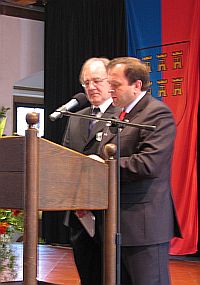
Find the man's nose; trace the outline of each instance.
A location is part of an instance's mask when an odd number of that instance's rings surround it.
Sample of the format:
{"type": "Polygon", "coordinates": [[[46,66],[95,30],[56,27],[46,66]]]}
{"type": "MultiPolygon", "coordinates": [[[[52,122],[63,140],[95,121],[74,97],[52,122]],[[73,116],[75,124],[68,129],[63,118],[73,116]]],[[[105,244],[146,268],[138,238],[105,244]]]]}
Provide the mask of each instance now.
{"type": "Polygon", "coordinates": [[[114,91],[114,89],[110,88],[108,92],[112,94],[114,91]]]}

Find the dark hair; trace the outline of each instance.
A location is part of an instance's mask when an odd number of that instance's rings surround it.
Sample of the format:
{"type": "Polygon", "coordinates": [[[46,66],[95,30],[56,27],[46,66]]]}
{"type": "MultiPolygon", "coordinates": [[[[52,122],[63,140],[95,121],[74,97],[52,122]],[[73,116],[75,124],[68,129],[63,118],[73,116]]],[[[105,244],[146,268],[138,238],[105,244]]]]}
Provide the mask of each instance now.
{"type": "Polygon", "coordinates": [[[149,86],[149,74],[147,65],[137,58],[131,57],[118,57],[120,58],[115,58],[111,60],[107,66],[107,70],[111,69],[117,65],[117,64],[121,64],[124,65],[124,74],[128,81],[129,85],[130,85],[137,81],[137,80],[141,80],[142,82],[142,86],[141,90],[143,91],[148,90],[149,86]]]}

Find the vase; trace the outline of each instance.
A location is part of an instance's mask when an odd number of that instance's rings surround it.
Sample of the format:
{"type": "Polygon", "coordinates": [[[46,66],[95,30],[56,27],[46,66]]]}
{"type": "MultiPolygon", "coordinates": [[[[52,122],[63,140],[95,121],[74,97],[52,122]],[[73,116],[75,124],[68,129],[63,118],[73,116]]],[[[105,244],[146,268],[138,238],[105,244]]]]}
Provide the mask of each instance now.
{"type": "Polygon", "coordinates": [[[1,138],[4,132],[5,127],[7,118],[5,117],[0,117],[0,136],[1,138]]]}

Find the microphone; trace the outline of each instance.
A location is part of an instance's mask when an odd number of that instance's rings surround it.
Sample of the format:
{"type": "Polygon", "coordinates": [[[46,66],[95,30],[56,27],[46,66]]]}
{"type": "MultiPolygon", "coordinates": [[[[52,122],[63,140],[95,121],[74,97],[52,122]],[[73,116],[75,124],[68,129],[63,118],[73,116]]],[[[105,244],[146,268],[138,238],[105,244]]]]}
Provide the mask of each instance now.
{"type": "Polygon", "coordinates": [[[73,97],[70,101],[58,108],[53,113],[49,115],[49,119],[52,121],[54,121],[62,117],[62,112],[65,111],[70,111],[78,107],[80,109],[84,108],[91,105],[87,98],[85,94],[83,93],[78,93],[73,96],[73,97]]]}

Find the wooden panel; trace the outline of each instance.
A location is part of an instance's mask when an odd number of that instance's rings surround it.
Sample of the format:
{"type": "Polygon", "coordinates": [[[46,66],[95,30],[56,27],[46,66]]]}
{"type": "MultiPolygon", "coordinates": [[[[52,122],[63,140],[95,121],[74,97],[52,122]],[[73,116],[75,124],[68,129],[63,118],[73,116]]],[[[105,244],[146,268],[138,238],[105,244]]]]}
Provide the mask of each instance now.
{"type": "Polygon", "coordinates": [[[24,174],[20,172],[0,172],[0,187],[1,191],[0,198],[0,208],[23,209],[24,207],[24,174]]]}
{"type": "Polygon", "coordinates": [[[108,175],[108,166],[106,165],[91,159],[77,152],[65,148],[45,140],[41,138],[40,143],[40,183],[39,187],[40,191],[39,207],[42,209],[60,210],[69,209],[106,209],[108,205],[107,203],[108,175]]]}
{"type": "Polygon", "coordinates": [[[25,161],[24,154],[24,148],[25,138],[23,137],[19,137],[15,136],[17,137],[4,137],[0,138],[0,146],[1,156],[0,161],[1,159],[0,168],[0,172],[7,172],[5,171],[14,172],[24,172],[24,165],[25,161]]]}
{"type": "Polygon", "coordinates": [[[24,202],[24,179],[25,157],[24,149],[25,137],[2,137],[0,140],[1,161],[0,166],[0,187],[1,191],[0,200],[0,208],[14,208],[18,209],[23,208],[24,202]]]}
{"type": "MultiPolygon", "coordinates": [[[[55,210],[78,209],[106,209],[108,206],[107,192],[108,186],[108,167],[107,165],[89,158],[79,153],[43,139],[38,139],[39,143],[39,210],[55,210]]],[[[14,208],[18,209],[23,208],[24,203],[23,199],[24,195],[25,175],[25,137],[6,137],[0,139],[0,149],[3,150],[1,155],[0,174],[1,195],[0,196],[0,208],[14,208]]]]}

